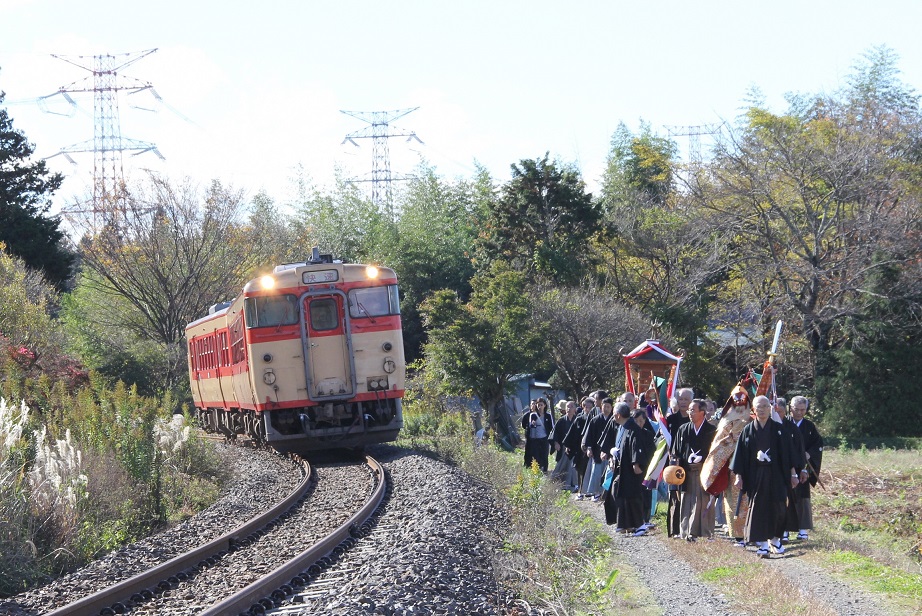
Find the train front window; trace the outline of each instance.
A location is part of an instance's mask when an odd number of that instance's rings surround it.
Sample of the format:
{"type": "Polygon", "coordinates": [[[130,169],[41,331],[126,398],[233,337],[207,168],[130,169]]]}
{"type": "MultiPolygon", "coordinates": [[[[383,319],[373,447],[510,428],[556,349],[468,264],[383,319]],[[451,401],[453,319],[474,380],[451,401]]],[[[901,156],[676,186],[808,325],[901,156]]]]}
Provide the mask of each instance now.
{"type": "Polygon", "coordinates": [[[354,289],[349,292],[349,301],[350,317],[355,318],[385,316],[399,314],[399,300],[396,284],[386,286],[370,287],[354,289]]]}
{"type": "Polygon", "coordinates": [[[296,295],[284,295],[262,296],[245,298],[246,319],[248,327],[278,327],[284,325],[293,325],[298,323],[298,301],[296,295]]]}
{"type": "Polygon", "coordinates": [[[315,331],[322,331],[336,329],[339,325],[339,319],[337,313],[336,301],[331,298],[323,298],[310,300],[309,311],[311,328],[315,331]]]}

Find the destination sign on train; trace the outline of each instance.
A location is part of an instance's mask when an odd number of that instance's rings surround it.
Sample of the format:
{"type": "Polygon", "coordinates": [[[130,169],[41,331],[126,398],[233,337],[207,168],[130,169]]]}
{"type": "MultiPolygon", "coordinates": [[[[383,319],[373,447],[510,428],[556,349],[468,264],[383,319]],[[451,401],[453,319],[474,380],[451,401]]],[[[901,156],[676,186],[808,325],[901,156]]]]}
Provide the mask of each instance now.
{"type": "Polygon", "coordinates": [[[306,271],[302,273],[302,280],[303,284],[311,284],[337,282],[338,278],[338,271],[334,269],[330,269],[328,270],[324,270],[306,271]]]}

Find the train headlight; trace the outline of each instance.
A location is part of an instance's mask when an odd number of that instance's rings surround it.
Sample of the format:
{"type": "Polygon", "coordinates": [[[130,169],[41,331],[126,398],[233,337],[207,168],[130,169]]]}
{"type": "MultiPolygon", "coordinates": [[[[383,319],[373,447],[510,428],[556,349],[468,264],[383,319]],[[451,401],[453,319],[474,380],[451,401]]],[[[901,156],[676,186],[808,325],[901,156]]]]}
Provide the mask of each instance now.
{"type": "Polygon", "coordinates": [[[276,283],[275,278],[270,275],[264,275],[260,280],[260,284],[262,288],[266,290],[270,290],[274,288],[276,283]]]}
{"type": "Polygon", "coordinates": [[[366,267],[365,273],[367,278],[372,279],[376,279],[379,274],[379,269],[375,266],[370,265],[366,267]]]}
{"type": "Polygon", "coordinates": [[[390,352],[393,348],[393,347],[392,343],[388,341],[389,342],[384,342],[382,345],[382,349],[386,352],[390,352]]]}
{"type": "Polygon", "coordinates": [[[263,376],[263,380],[265,384],[269,385],[273,385],[276,381],[276,376],[273,370],[269,369],[264,372],[263,376]]]}

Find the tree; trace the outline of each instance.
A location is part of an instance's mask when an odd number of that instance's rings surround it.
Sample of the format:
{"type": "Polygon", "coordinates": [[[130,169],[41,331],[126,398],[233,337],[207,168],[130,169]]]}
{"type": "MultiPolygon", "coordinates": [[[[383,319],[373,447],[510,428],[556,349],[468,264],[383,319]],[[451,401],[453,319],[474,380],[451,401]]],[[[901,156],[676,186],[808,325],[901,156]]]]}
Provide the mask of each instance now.
{"type": "Polygon", "coordinates": [[[305,247],[295,241],[289,222],[269,195],[261,191],[252,200],[247,222],[242,229],[244,241],[251,247],[251,261],[259,267],[270,267],[284,263],[304,261],[310,253],[309,248],[305,253],[305,247]]]}
{"type": "Polygon", "coordinates": [[[505,260],[517,269],[524,271],[531,280],[541,277],[568,284],[576,284],[585,274],[589,253],[586,248],[587,241],[599,231],[600,211],[577,171],[568,167],[559,168],[546,154],[542,159],[526,159],[512,165],[512,178],[502,189],[499,198],[490,203],[481,240],[481,254],[487,262],[497,259],[505,260]]]}
{"type": "Polygon", "coordinates": [[[309,252],[311,246],[318,246],[322,252],[332,253],[334,257],[350,262],[371,262],[380,260],[385,246],[393,241],[394,225],[366,198],[361,194],[357,187],[337,174],[334,190],[330,193],[325,193],[305,185],[293,220],[294,244],[305,248],[309,252]]]}
{"type": "Polygon", "coordinates": [[[56,301],[55,292],[38,273],[30,269],[21,258],[9,254],[0,242],[0,333],[15,347],[25,347],[36,361],[46,354],[60,354],[62,350],[60,342],[61,338],[59,326],[48,314],[49,303],[56,301]]]}
{"type": "Polygon", "coordinates": [[[677,147],[673,141],[655,135],[649,124],[642,122],[640,135],[634,135],[622,121],[613,135],[602,186],[600,201],[605,211],[615,215],[615,223],[632,222],[635,218],[630,214],[638,205],[665,208],[674,195],[677,147]],[[622,218],[617,214],[627,214],[627,220],[622,218]]]}
{"type": "Polygon", "coordinates": [[[721,374],[710,367],[716,352],[706,341],[714,290],[724,280],[727,266],[722,238],[710,225],[708,220],[677,186],[676,145],[671,141],[654,135],[647,124],[642,124],[641,133],[635,136],[622,124],[614,135],[600,197],[608,234],[597,246],[603,264],[600,268],[607,286],[616,300],[637,308],[672,334],[678,346],[687,356],[683,366],[684,379],[700,390],[721,391],[725,381],[721,374]]]}
{"type": "MultiPolygon", "coordinates": [[[[844,322],[869,313],[881,293],[870,290],[876,272],[888,266],[905,271],[920,259],[919,236],[922,210],[919,200],[920,157],[922,132],[917,98],[895,78],[894,58],[885,50],[876,50],[860,64],[847,89],[833,96],[790,97],[788,112],[779,116],[757,106],[750,109],[738,131],[720,144],[713,163],[694,188],[701,207],[717,218],[723,235],[734,238],[736,270],[760,288],[768,280],[773,293],[772,312],[762,317],[765,325],[788,313],[798,317],[800,332],[814,354],[814,379],[816,399],[822,407],[827,377],[834,371],[833,351],[845,342],[844,322]]],[[[884,295],[892,300],[906,295],[912,284],[889,289],[884,295]]]]}
{"type": "MultiPolygon", "coordinates": [[[[63,290],[70,276],[75,257],[65,246],[65,235],[60,229],[60,218],[46,216],[51,206],[50,197],[61,186],[63,175],[50,173],[44,161],[28,162],[35,149],[22,132],[15,129],[6,109],[0,108],[0,222],[0,242],[5,243],[8,251],[22,259],[29,267],[42,271],[46,279],[59,290],[63,290]]],[[[0,105],[6,95],[0,91],[0,105]]]]}
{"type": "Polygon", "coordinates": [[[116,297],[127,302],[134,310],[119,318],[119,325],[128,329],[140,338],[170,345],[182,339],[187,324],[205,314],[210,305],[233,297],[257,265],[252,261],[250,248],[241,231],[240,215],[245,207],[242,194],[213,182],[203,196],[189,181],[176,185],[151,173],[145,184],[139,185],[126,196],[125,206],[116,212],[109,224],[95,234],[84,237],[81,244],[84,267],[96,275],[86,281],[99,293],[116,297]]]}
{"type": "Polygon", "coordinates": [[[846,339],[841,347],[833,351],[834,371],[829,380],[828,395],[821,415],[823,426],[837,434],[854,438],[908,436],[922,435],[914,402],[922,397],[922,380],[914,377],[922,370],[922,331],[917,310],[922,301],[917,283],[913,292],[917,297],[889,299],[886,294],[895,286],[902,284],[903,274],[887,255],[880,258],[891,263],[875,270],[871,288],[876,295],[867,314],[851,317],[844,324],[846,339]]]}
{"type": "Polygon", "coordinates": [[[433,291],[444,289],[454,291],[462,302],[466,301],[471,292],[470,280],[475,273],[471,258],[476,232],[473,193],[474,187],[468,182],[448,183],[437,176],[433,167],[421,165],[402,197],[401,215],[397,223],[397,241],[390,248],[384,262],[397,271],[400,283],[402,323],[407,361],[412,363],[421,355],[424,331],[418,307],[433,291]]]}
{"type": "Polygon", "coordinates": [[[594,390],[621,386],[617,381],[619,373],[623,378],[624,368],[621,350],[627,351],[638,344],[651,322],[639,311],[611,299],[603,289],[589,287],[569,288],[542,286],[532,290],[531,299],[533,324],[536,329],[544,329],[549,332],[542,347],[554,364],[556,379],[574,397],[578,399],[594,390]]]}
{"type": "Polygon", "coordinates": [[[447,290],[437,291],[425,301],[421,308],[429,340],[424,346],[426,370],[441,378],[443,392],[450,394],[475,394],[488,414],[491,427],[496,427],[503,398],[509,387],[509,379],[516,374],[533,371],[541,363],[541,330],[533,326],[530,320],[524,275],[498,263],[492,266],[490,272],[478,274],[472,281],[473,291],[470,302],[462,303],[455,292],[447,290]]]}
{"type": "Polygon", "coordinates": [[[123,324],[138,320],[138,310],[125,298],[102,290],[106,285],[94,271],[84,270],[78,277],[72,291],[62,297],[59,319],[67,335],[68,351],[79,357],[86,366],[112,382],[121,381],[129,385],[136,385],[139,395],[156,396],[178,383],[185,371],[187,357],[181,345],[166,346],[161,342],[139,337],[137,327],[127,328],[123,324]]]}

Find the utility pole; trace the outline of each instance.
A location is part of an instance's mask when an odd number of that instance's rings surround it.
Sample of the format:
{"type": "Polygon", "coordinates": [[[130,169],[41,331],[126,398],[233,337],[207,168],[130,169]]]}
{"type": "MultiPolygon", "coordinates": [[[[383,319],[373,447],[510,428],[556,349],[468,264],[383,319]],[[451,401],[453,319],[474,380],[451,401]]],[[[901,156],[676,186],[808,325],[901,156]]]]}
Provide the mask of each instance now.
{"type": "Polygon", "coordinates": [[[94,152],[93,183],[93,202],[89,210],[71,210],[67,213],[92,213],[94,228],[96,214],[104,214],[104,222],[110,222],[114,211],[124,210],[124,177],[122,151],[133,151],[135,156],[149,151],[164,159],[155,144],[121,137],[118,101],[118,92],[123,91],[134,94],[147,90],[153,91],[152,84],[121,75],[117,72],[158,50],[151,49],[145,51],[70,58],[51,54],[56,58],[90,72],[92,76],[59,88],[57,92],[42,98],[60,95],[72,105],[77,105],[69,94],[92,92],[94,97],[94,139],[63,147],[59,153],[75,165],[71,153],[94,152]],[[89,66],[87,60],[93,60],[89,66]]]}
{"type": "Polygon", "coordinates": [[[419,109],[417,107],[401,110],[364,112],[340,110],[345,114],[366,122],[370,126],[346,135],[342,143],[351,143],[358,146],[354,139],[371,138],[373,147],[373,165],[370,179],[351,181],[370,181],[372,185],[372,202],[380,209],[384,210],[393,222],[395,218],[393,207],[391,182],[410,179],[412,176],[398,176],[391,173],[390,165],[388,139],[392,137],[407,137],[407,141],[415,140],[423,144],[415,132],[391,126],[391,122],[419,109]]]}

